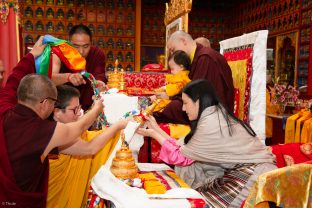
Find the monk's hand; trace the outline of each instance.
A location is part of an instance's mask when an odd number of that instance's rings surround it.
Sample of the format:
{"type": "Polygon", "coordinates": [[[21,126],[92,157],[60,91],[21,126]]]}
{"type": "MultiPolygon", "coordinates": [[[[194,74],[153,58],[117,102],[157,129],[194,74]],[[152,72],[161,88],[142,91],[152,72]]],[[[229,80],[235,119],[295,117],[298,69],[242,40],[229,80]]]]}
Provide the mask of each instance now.
{"type": "Polygon", "coordinates": [[[43,41],[44,36],[40,36],[40,37],[33,47],[31,51],[30,50],[31,55],[32,53],[34,57],[35,58],[41,55],[44,50],[44,49],[46,46],[47,45],[42,43],[43,41]]]}
{"type": "Polygon", "coordinates": [[[103,81],[99,80],[97,80],[98,87],[99,91],[101,91],[102,92],[107,90],[107,87],[103,81]]]}
{"type": "Polygon", "coordinates": [[[92,109],[95,109],[98,113],[99,114],[103,111],[104,107],[103,100],[99,99],[98,99],[94,101],[94,104],[92,109]]]}
{"type": "Polygon", "coordinates": [[[74,85],[74,86],[78,86],[84,84],[86,84],[86,82],[83,77],[80,73],[72,73],[74,74],[70,74],[68,78],[68,81],[74,85]]]}
{"type": "Polygon", "coordinates": [[[155,92],[155,97],[156,95],[157,99],[169,99],[169,96],[165,93],[167,92],[155,92]]]}
{"type": "Polygon", "coordinates": [[[126,128],[127,125],[129,120],[127,119],[123,119],[125,118],[121,119],[120,120],[116,122],[116,126],[117,125],[119,130],[121,130],[125,128],[126,128]]]}

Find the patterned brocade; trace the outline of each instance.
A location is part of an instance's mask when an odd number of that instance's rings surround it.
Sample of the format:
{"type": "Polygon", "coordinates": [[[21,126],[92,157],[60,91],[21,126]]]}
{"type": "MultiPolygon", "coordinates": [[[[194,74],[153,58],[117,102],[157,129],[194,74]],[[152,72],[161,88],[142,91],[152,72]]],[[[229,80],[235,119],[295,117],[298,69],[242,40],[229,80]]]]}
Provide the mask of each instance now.
{"type": "Polygon", "coordinates": [[[277,206],[286,208],[305,207],[312,208],[312,200],[311,196],[312,192],[312,164],[299,164],[279,169],[260,175],[253,188],[252,188],[244,206],[244,208],[252,208],[257,207],[263,202],[270,201],[275,202],[277,206]]]}
{"type": "Polygon", "coordinates": [[[149,89],[149,90],[158,88],[165,85],[165,73],[149,73],[145,72],[143,73],[126,73],[125,78],[125,79],[127,83],[127,88],[134,88],[149,89]]]}
{"type": "Polygon", "coordinates": [[[253,44],[249,44],[244,46],[232,48],[230,49],[224,50],[224,56],[228,63],[232,71],[233,80],[235,89],[239,89],[239,99],[238,106],[239,118],[246,122],[249,122],[249,116],[250,94],[250,90],[252,75],[252,62],[253,48],[253,44]]]}

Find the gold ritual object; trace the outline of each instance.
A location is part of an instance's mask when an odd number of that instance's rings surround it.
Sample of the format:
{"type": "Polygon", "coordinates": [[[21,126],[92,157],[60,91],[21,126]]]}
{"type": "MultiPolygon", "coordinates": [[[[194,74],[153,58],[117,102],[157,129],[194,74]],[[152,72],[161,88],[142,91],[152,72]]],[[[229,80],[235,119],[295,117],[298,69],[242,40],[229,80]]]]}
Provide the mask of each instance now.
{"type": "Polygon", "coordinates": [[[142,111],[140,115],[134,116],[134,120],[142,125],[143,125],[145,120],[146,120],[146,117],[150,116],[153,112],[153,111],[155,108],[160,102],[159,98],[158,100],[157,98],[153,103],[144,110],[142,111]]]}
{"type": "Polygon", "coordinates": [[[115,177],[122,179],[132,179],[138,177],[138,168],[133,157],[132,152],[127,146],[125,142],[125,136],[123,131],[121,131],[121,135],[122,143],[121,148],[117,151],[115,156],[113,159],[112,164],[110,168],[111,172],[115,175],[115,177]]]}
{"type": "Polygon", "coordinates": [[[121,68],[119,72],[118,66],[119,64],[118,59],[116,59],[115,64],[114,71],[108,74],[108,82],[107,84],[109,88],[116,88],[123,92],[126,92],[126,88],[125,73],[123,69],[121,68]]]}
{"type": "MultiPolygon", "coordinates": [[[[115,156],[113,159],[112,164],[110,168],[111,172],[115,175],[115,177],[123,179],[132,179],[138,177],[138,169],[136,165],[133,157],[132,152],[128,147],[125,142],[125,138],[124,131],[121,131],[121,135],[122,143],[121,148],[117,151],[115,156]]],[[[153,103],[140,113],[140,115],[134,116],[134,120],[142,125],[144,124],[144,122],[149,115],[151,115],[156,106],[159,104],[160,100],[155,100],[153,103]]]]}

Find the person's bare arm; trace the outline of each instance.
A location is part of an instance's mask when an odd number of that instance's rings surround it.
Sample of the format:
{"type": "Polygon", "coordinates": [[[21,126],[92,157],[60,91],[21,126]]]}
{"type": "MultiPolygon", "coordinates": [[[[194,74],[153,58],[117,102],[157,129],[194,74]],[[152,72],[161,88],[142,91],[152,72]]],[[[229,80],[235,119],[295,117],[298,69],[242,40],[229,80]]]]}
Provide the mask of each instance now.
{"type": "Polygon", "coordinates": [[[78,73],[60,73],[61,65],[61,61],[57,55],[56,54],[52,54],[53,58],[51,59],[53,60],[52,65],[52,76],[51,78],[55,85],[60,85],[64,84],[68,82],[72,83],[74,86],[78,86],[82,84],[86,84],[86,81],[84,80],[82,75],[78,73]]]}
{"type": "Polygon", "coordinates": [[[99,114],[103,110],[103,106],[102,101],[98,100],[99,101],[95,101],[95,104],[91,110],[87,112],[84,116],[79,119],[78,121],[64,124],[58,122],[55,129],[51,139],[44,152],[43,154],[44,158],[53,148],[67,145],[76,142],[79,137],[82,133],[83,132],[89,128],[96,119],[99,114]]]}
{"type": "Polygon", "coordinates": [[[77,142],[70,146],[66,148],[61,150],[60,152],[65,154],[81,156],[94,155],[104,147],[110,139],[114,137],[117,132],[125,128],[128,122],[128,121],[124,119],[119,121],[107,129],[102,133],[93,138],[90,142],[79,139],[77,142]]]}

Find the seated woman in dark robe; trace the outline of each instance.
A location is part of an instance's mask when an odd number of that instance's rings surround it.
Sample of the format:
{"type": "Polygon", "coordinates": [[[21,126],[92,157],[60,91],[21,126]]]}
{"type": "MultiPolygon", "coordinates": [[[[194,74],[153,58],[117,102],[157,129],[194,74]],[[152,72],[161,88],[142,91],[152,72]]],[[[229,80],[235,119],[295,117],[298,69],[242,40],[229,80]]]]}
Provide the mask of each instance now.
{"type": "Polygon", "coordinates": [[[242,202],[248,195],[250,189],[259,175],[276,168],[274,156],[265,147],[252,129],[236,117],[221,104],[219,102],[212,84],[206,80],[196,80],[188,84],[183,90],[182,97],[183,103],[182,110],[185,111],[191,123],[191,131],[186,137],[183,145],[180,145],[160,128],[153,117],[150,117],[147,123],[148,129],[141,128],[136,131],[140,134],[155,138],[162,146],[161,152],[159,157],[166,163],[176,165],[176,173],[183,179],[193,188],[198,190],[205,198],[208,205],[212,207],[239,207],[242,202]]]}

